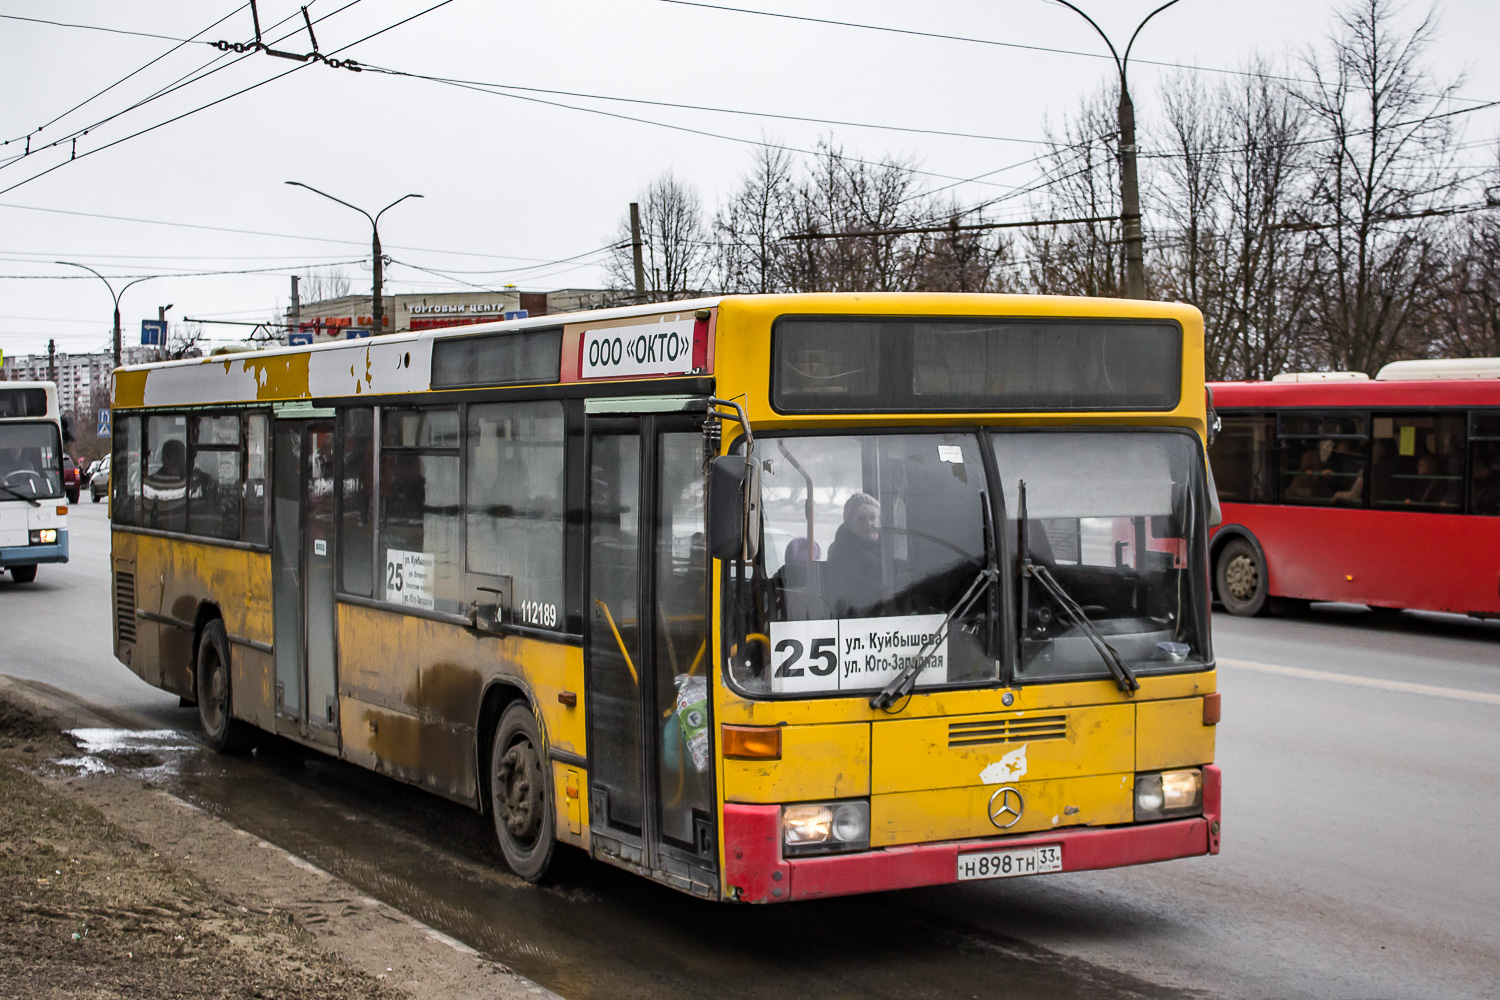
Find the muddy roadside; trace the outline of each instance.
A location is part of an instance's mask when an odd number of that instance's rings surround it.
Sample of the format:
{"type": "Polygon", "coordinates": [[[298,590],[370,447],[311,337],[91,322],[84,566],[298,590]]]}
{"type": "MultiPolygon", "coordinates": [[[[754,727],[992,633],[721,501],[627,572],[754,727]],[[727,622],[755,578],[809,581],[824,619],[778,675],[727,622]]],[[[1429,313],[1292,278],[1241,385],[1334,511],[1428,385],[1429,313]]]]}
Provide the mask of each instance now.
{"type": "Polygon", "coordinates": [[[556,995],[311,865],[162,791],[138,776],[144,750],[84,752],[64,731],[97,726],[104,722],[52,690],[0,677],[0,996],[55,998],[211,997],[316,1000],[327,998],[551,998],[556,995]]]}

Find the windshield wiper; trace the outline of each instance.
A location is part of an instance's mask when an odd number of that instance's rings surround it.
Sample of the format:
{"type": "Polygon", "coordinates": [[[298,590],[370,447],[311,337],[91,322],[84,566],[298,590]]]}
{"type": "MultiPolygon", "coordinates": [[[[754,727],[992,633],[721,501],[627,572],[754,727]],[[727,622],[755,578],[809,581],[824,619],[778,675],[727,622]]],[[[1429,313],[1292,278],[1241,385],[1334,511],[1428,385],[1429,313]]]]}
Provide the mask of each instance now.
{"type": "Polygon", "coordinates": [[[1090,641],[1105,663],[1121,691],[1128,694],[1139,689],[1139,683],[1131,669],[1091,623],[1086,613],[1066,591],[1045,566],[1038,565],[1031,560],[1029,545],[1029,527],[1025,482],[1021,481],[1018,487],[1018,509],[1021,558],[1021,612],[1019,631],[1023,640],[1028,628],[1029,604],[1029,581],[1034,579],[1046,591],[1090,641]]]}
{"type": "Polygon", "coordinates": [[[918,651],[911,661],[886,687],[870,698],[869,703],[872,708],[884,710],[900,698],[909,694],[914,687],[918,676],[936,650],[947,638],[951,622],[967,613],[998,577],[998,570],[992,567],[985,567],[980,570],[966,591],[946,614],[943,621],[918,651]]]}
{"type": "Polygon", "coordinates": [[[9,487],[0,484],[0,489],[14,497],[25,501],[35,507],[41,507],[40,502],[35,498],[21,493],[9,487]]]}

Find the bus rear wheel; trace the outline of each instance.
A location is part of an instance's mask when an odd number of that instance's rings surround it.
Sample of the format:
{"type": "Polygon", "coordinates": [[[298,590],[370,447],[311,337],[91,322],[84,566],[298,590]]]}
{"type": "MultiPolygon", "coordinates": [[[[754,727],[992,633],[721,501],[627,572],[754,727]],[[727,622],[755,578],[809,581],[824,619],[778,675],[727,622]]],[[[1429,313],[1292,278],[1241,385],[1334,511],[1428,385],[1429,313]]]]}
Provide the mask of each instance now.
{"type": "Polygon", "coordinates": [[[1247,617],[1259,615],[1265,611],[1268,601],[1268,579],[1263,560],[1252,545],[1243,539],[1237,538],[1229,541],[1220,552],[1215,567],[1215,582],[1218,595],[1226,610],[1233,615],[1247,617]]]}
{"type": "Polygon", "coordinates": [[[10,567],[11,574],[15,583],[30,583],[34,581],[36,577],[38,569],[36,565],[29,565],[25,566],[14,566],[10,567]]]}
{"type": "Polygon", "coordinates": [[[555,842],[555,817],[550,793],[550,782],[539,730],[534,716],[524,703],[516,702],[507,708],[501,718],[492,744],[490,766],[490,806],[498,841],[507,865],[521,878],[534,883],[543,879],[551,863],[555,842]]]}
{"type": "Polygon", "coordinates": [[[250,747],[254,739],[250,727],[232,716],[230,658],[226,630],[221,620],[215,619],[206,624],[200,637],[196,669],[197,699],[201,726],[207,745],[216,752],[227,754],[241,753],[250,747]]]}

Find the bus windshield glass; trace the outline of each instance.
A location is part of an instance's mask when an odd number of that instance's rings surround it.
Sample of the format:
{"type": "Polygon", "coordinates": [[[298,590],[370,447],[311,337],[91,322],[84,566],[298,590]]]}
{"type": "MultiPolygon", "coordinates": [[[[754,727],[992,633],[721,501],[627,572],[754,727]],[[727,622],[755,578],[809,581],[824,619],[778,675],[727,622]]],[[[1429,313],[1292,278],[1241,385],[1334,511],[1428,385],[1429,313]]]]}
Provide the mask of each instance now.
{"type": "Polygon", "coordinates": [[[61,444],[57,424],[41,422],[0,423],[0,496],[0,500],[49,498],[63,496],[63,487],[61,476],[61,444]]]}
{"type": "Polygon", "coordinates": [[[972,433],[799,435],[756,440],[762,466],[763,532],[760,558],[734,589],[733,613],[742,617],[733,634],[750,637],[732,660],[732,676],[741,687],[751,693],[827,693],[876,689],[891,681],[928,642],[931,664],[919,675],[918,686],[980,682],[997,678],[995,658],[984,653],[988,603],[976,602],[968,614],[952,623],[941,642],[932,642],[948,613],[992,557],[987,544],[987,486],[979,438],[972,433]]]}
{"type": "Polygon", "coordinates": [[[1103,639],[1132,671],[1179,670],[1208,662],[1205,595],[1199,593],[1192,567],[1205,565],[1204,461],[1194,438],[1186,433],[1113,432],[999,432],[992,441],[1017,554],[1026,538],[1019,598],[1023,618],[1017,681],[1081,679],[1103,675],[1107,668],[1093,639],[1103,639]],[[1075,606],[1071,610],[1035,578],[1040,567],[1075,606]],[[1020,486],[1024,481],[1026,506],[1024,531],[1019,519],[1020,486]],[[1073,617],[1080,611],[1091,628],[1084,627],[1073,617]]]}

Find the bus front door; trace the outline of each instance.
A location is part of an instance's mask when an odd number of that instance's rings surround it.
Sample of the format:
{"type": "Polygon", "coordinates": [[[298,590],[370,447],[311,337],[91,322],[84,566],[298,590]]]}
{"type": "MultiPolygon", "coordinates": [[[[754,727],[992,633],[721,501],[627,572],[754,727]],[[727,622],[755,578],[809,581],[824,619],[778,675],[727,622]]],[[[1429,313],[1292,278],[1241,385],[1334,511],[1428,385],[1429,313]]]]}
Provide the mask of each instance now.
{"type": "Polygon", "coordinates": [[[334,440],[333,420],[276,420],[274,441],[272,575],[277,731],[295,738],[332,747],[338,746],[338,706],[336,677],[334,571],[336,563],[334,440]]]}
{"type": "Polygon", "coordinates": [[[709,689],[711,658],[707,649],[708,563],[704,530],[704,439],[700,418],[656,415],[590,419],[586,668],[591,849],[596,856],[708,896],[717,894],[712,738],[709,689]]]}

